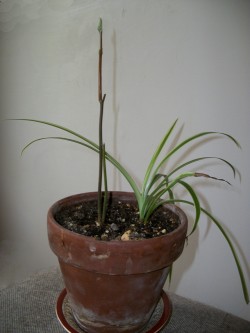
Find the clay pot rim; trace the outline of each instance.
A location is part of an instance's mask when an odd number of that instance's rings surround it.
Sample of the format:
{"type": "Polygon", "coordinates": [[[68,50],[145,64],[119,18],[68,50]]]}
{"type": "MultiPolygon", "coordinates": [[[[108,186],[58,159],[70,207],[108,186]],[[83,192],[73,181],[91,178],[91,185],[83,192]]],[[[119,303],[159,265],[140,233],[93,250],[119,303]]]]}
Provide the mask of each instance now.
{"type": "MultiPolygon", "coordinates": [[[[94,237],[88,236],[83,235],[67,229],[59,224],[55,219],[54,215],[57,209],[61,206],[68,202],[72,202],[71,200],[75,198],[74,204],[82,201],[82,196],[87,197],[87,196],[91,197],[97,194],[96,190],[92,192],[85,192],[71,195],[63,198],[57,201],[49,208],[48,212],[47,217],[55,223],[57,227],[58,227],[65,232],[70,234],[78,238],[96,242],[103,244],[106,244],[110,246],[118,244],[129,244],[131,245],[146,242],[148,245],[150,241],[154,243],[156,239],[159,240],[166,239],[169,237],[173,237],[173,234],[180,233],[182,229],[187,229],[187,225],[188,223],[187,218],[184,212],[181,208],[174,204],[165,204],[162,206],[170,210],[174,213],[180,217],[180,225],[175,229],[169,233],[159,236],[153,238],[149,238],[145,239],[124,241],[118,240],[112,240],[108,241],[95,239],[94,237]]],[[[108,193],[117,196],[115,197],[122,196],[129,196],[132,198],[128,200],[137,202],[133,192],[119,191],[109,191],[108,193]]]]}

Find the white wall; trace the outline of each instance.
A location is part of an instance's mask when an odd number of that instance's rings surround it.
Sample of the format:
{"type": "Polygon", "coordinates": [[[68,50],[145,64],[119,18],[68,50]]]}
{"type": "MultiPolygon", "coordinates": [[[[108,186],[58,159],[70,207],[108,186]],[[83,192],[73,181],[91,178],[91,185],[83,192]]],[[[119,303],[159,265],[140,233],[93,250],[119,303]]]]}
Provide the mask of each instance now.
{"type": "MultiPolygon", "coordinates": [[[[197,186],[205,200],[233,235],[250,289],[250,274],[249,267],[250,255],[249,190],[250,148],[249,141],[250,119],[250,2],[242,0],[151,0],[46,0],[4,0],[0,6],[1,48],[1,118],[32,117],[57,122],[83,133],[88,137],[97,140],[98,109],[97,90],[98,33],[96,29],[99,17],[103,17],[104,31],[104,90],[107,94],[105,110],[105,135],[107,147],[132,171],[134,176],[141,179],[150,155],[169,125],[178,117],[180,127],[185,124],[182,137],[206,130],[229,132],[241,142],[242,150],[238,150],[226,140],[220,139],[193,151],[190,156],[218,155],[231,160],[241,172],[242,181],[237,177],[232,187],[211,182],[202,189],[200,180],[197,186]]],[[[91,153],[69,144],[50,142],[37,143],[20,158],[20,151],[25,144],[36,137],[55,134],[55,132],[38,125],[10,122],[1,124],[1,255],[1,286],[7,286],[26,277],[35,271],[54,265],[57,261],[47,245],[46,224],[46,213],[49,206],[59,198],[75,193],[96,190],[97,176],[97,157],[91,153]]],[[[245,305],[237,272],[230,252],[217,229],[203,217],[197,233],[191,237],[183,255],[175,265],[174,278],[171,290],[181,295],[207,303],[250,320],[249,306],[245,305]]],[[[110,170],[110,188],[128,190],[128,185],[110,170]]],[[[231,177],[231,173],[226,168],[215,165],[214,174],[219,177],[231,177]]],[[[212,166],[209,162],[201,171],[212,173],[212,166]]]]}

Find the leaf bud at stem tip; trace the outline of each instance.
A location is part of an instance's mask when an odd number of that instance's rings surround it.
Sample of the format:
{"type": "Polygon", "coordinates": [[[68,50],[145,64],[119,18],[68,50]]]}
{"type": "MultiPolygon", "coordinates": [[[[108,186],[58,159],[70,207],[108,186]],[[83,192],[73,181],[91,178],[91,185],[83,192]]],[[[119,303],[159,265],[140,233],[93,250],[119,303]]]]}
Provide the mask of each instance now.
{"type": "Polygon", "coordinates": [[[97,28],[100,34],[102,31],[102,20],[100,17],[99,21],[98,28],[97,28]]]}

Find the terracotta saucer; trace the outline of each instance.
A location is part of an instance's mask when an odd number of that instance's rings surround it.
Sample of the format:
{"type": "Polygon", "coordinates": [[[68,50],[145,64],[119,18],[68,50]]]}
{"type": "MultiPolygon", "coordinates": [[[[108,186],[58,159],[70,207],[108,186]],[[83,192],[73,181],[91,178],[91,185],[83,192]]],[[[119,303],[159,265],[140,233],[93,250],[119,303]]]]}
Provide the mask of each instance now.
{"type": "MultiPolygon", "coordinates": [[[[171,303],[165,291],[162,291],[161,298],[149,322],[143,331],[139,331],[142,333],[156,333],[160,331],[167,323],[171,317],[172,309],[171,303]]],[[[59,321],[65,330],[70,333],[87,333],[81,329],[77,324],[71,311],[68,298],[66,289],[63,289],[58,298],[56,308],[56,313],[59,321]]]]}

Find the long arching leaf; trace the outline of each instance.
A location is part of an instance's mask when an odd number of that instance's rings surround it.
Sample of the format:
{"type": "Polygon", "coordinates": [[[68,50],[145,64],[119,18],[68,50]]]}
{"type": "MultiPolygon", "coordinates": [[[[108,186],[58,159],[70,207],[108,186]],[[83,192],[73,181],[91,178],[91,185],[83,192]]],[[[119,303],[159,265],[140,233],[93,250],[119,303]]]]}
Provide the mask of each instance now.
{"type": "Polygon", "coordinates": [[[186,188],[186,189],[192,197],[196,213],[194,224],[192,229],[188,236],[190,236],[196,229],[200,218],[201,208],[200,203],[198,197],[196,193],[190,185],[182,180],[179,181],[179,182],[182,186],[186,188]]]}
{"type": "MultiPolygon", "coordinates": [[[[210,218],[212,222],[216,225],[222,234],[229,246],[232,254],[238,271],[241,282],[243,292],[246,303],[249,304],[249,296],[248,289],[246,283],[244,274],[238,256],[230,238],[223,227],[221,223],[209,212],[205,209],[201,207],[201,211],[210,218]]],[[[172,202],[173,203],[177,203],[177,202],[186,204],[194,206],[194,203],[186,200],[177,199],[173,200],[167,200],[162,203],[168,203],[172,202]]]]}
{"type": "Polygon", "coordinates": [[[143,180],[142,194],[144,195],[145,190],[148,184],[148,182],[150,175],[158,157],[162,150],[165,144],[173,130],[177,122],[177,120],[175,120],[175,121],[165,135],[161,141],[151,159],[145,174],[144,181],[143,180]]]}
{"type": "MultiPolygon", "coordinates": [[[[106,152],[105,153],[106,159],[110,162],[118,169],[128,182],[132,188],[134,192],[139,206],[141,203],[141,195],[139,189],[134,180],[122,165],[111,155],[106,152]]],[[[90,145],[83,142],[65,137],[42,137],[44,138],[39,138],[34,140],[29,143],[23,148],[22,153],[30,146],[34,143],[43,140],[54,139],[58,140],[62,140],[74,143],[79,144],[92,150],[98,153],[99,152],[99,148],[97,144],[90,145]]]]}
{"type": "Polygon", "coordinates": [[[63,132],[67,132],[74,136],[79,138],[86,142],[90,145],[96,148],[99,148],[99,146],[95,143],[87,138],[76,132],[66,127],[59,125],[55,123],[39,120],[35,119],[25,118],[18,118],[16,119],[9,119],[7,120],[21,121],[25,121],[39,123],[44,125],[53,127],[65,131],[63,132]]]}
{"type": "Polygon", "coordinates": [[[185,167],[186,166],[202,160],[211,159],[219,160],[223,162],[229,166],[232,169],[234,177],[235,179],[236,171],[235,167],[231,164],[231,163],[224,159],[217,157],[207,156],[209,157],[204,157],[196,158],[187,162],[184,163],[180,165],[173,170],[168,174],[169,177],[179,170],[185,167]]]}
{"type": "Polygon", "coordinates": [[[164,157],[155,170],[154,173],[155,174],[159,173],[160,168],[161,168],[172,155],[184,146],[190,142],[204,136],[215,135],[220,135],[225,136],[231,140],[239,147],[239,144],[232,136],[225,133],[219,132],[209,131],[211,132],[202,132],[190,137],[182,142],[176,146],[164,157]]]}

